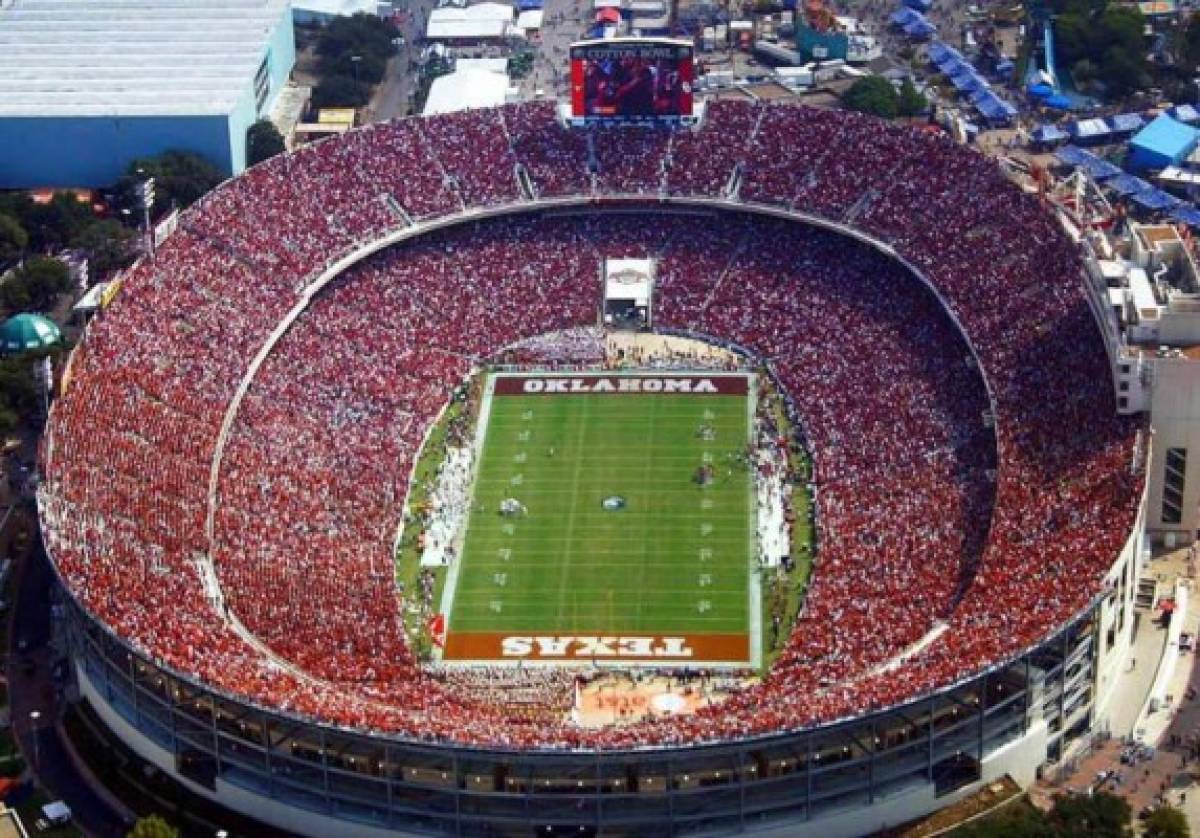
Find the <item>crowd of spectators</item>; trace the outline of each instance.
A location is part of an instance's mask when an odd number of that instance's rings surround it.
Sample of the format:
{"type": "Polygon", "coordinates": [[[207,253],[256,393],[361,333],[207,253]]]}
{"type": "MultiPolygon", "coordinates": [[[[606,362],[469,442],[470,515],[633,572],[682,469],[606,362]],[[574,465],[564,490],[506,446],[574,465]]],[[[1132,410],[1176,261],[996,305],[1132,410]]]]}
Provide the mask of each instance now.
{"type": "Polygon", "coordinates": [[[130,271],[115,302],[89,328],[49,422],[40,499],[48,548],[73,595],[100,620],[154,660],[234,694],[311,718],[425,739],[542,747],[691,743],[826,722],[924,694],[1029,648],[1092,603],[1132,527],[1142,480],[1130,467],[1137,422],[1117,416],[1106,354],[1084,297],[1078,253],[1039,200],[1007,184],[993,163],[934,134],[833,111],[732,102],[692,135],[649,131],[572,134],[544,103],[375,126],[260,165],[203,199],[159,252],[130,271]],[[417,666],[403,635],[391,555],[410,468],[425,431],[474,363],[523,338],[597,322],[600,260],[634,254],[658,258],[657,324],[721,338],[752,350],[773,367],[812,449],[821,550],[803,611],[785,649],[763,683],[689,716],[585,731],[544,712],[517,712],[444,686],[417,666]],[[537,196],[625,193],[731,198],[852,223],[889,243],[936,288],[946,308],[897,262],[836,234],[784,221],[695,211],[505,217],[431,232],[362,261],[316,295],[262,363],[224,437],[225,415],[254,357],[315,275],[363,242],[418,220],[523,199],[514,164],[537,196]],[[210,478],[220,440],[224,447],[211,497],[210,478]],[[932,641],[909,653],[936,626],[946,627],[932,641]]]}

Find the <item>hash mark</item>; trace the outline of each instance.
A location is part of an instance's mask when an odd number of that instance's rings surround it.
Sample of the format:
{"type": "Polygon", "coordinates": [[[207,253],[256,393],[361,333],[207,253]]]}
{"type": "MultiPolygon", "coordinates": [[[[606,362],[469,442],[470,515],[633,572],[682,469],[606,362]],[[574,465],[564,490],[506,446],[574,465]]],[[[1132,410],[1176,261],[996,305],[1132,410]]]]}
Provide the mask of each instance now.
{"type": "Polygon", "coordinates": [[[517,486],[523,484],[523,474],[515,474],[510,480],[511,485],[517,486]]]}
{"type": "Polygon", "coordinates": [[[703,498],[701,501],[701,510],[710,510],[714,508],[714,501],[710,498],[703,498]]]}
{"type": "Polygon", "coordinates": [[[707,573],[700,575],[698,579],[698,583],[700,587],[706,587],[712,585],[712,575],[707,573]]]}
{"type": "Polygon", "coordinates": [[[518,433],[517,437],[519,441],[526,442],[530,440],[531,436],[531,431],[527,429],[522,431],[518,433]]]}
{"type": "Polygon", "coordinates": [[[527,410],[522,413],[521,419],[525,421],[530,421],[533,417],[533,410],[527,410]]]}
{"type": "Polygon", "coordinates": [[[493,580],[496,585],[503,587],[506,586],[507,574],[502,572],[498,572],[493,575],[493,580]]]}
{"type": "Polygon", "coordinates": [[[712,609],[711,601],[706,599],[707,600],[700,600],[697,604],[697,611],[702,614],[706,613],[712,609]]]}
{"type": "Polygon", "coordinates": [[[502,600],[491,600],[489,604],[490,610],[495,613],[502,613],[502,600]]]}
{"type": "Polygon", "coordinates": [[[513,535],[515,532],[515,525],[510,523],[506,523],[502,526],[502,530],[505,535],[513,535]]]}
{"type": "Polygon", "coordinates": [[[713,559],[713,550],[709,548],[701,548],[699,551],[699,557],[701,561],[707,561],[713,559]]]}
{"type": "Polygon", "coordinates": [[[707,536],[712,534],[714,529],[712,524],[707,522],[700,525],[700,532],[701,536],[707,536]]]}
{"type": "Polygon", "coordinates": [[[511,560],[512,553],[511,549],[505,547],[497,550],[497,555],[501,560],[506,562],[511,560]]]}
{"type": "Polygon", "coordinates": [[[524,451],[516,453],[513,457],[513,461],[516,463],[525,463],[527,459],[527,453],[524,451]]]}

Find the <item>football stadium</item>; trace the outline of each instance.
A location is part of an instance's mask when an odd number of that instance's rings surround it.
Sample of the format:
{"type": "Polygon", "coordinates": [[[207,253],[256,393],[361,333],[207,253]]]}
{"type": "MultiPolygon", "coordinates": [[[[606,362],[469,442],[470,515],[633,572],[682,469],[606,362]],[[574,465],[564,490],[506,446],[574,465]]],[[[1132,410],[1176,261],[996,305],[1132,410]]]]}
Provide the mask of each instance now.
{"type": "Polygon", "coordinates": [[[273,158],[228,181],[191,208],[156,254],[137,263],[74,353],[45,435],[38,500],[47,552],[69,597],[70,644],[79,690],[105,725],[139,755],[193,791],[278,829],[311,835],[698,834],[729,831],[854,835],[904,823],[1009,776],[1022,786],[1102,720],[1129,649],[1148,438],[1139,418],[1117,414],[1113,365],[1076,245],[1043,200],[1014,186],[993,161],[938,134],[853,113],[760,102],[708,100],[686,121],[578,119],[542,100],[377,124],[273,158]]]}

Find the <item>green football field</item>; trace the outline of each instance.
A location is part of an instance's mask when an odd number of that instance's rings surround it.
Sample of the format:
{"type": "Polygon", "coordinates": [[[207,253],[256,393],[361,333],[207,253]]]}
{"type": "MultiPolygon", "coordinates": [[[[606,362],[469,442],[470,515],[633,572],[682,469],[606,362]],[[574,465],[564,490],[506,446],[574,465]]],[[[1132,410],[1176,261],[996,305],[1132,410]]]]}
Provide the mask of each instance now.
{"type": "Polygon", "coordinates": [[[752,474],[739,458],[749,441],[749,407],[747,395],[621,394],[491,395],[465,540],[449,604],[448,632],[609,634],[748,634],[753,537],[752,474]],[[503,499],[518,499],[528,512],[508,518],[498,512],[503,499]],[[697,470],[707,461],[713,468],[712,481],[704,487],[696,480],[697,470]],[[603,500],[615,496],[625,499],[624,509],[605,510],[603,500]]]}

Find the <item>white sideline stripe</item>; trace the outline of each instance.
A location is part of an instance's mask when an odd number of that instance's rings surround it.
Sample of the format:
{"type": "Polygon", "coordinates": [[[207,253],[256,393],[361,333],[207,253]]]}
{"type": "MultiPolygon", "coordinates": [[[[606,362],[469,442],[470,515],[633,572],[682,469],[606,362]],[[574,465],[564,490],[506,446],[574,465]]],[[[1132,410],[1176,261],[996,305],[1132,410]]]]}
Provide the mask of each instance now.
{"type": "MultiPolygon", "coordinates": [[[[477,419],[474,444],[477,457],[472,473],[472,484],[467,494],[469,499],[468,510],[473,506],[482,461],[483,445],[487,434],[493,394],[494,376],[489,376],[482,394],[479,417],[477,419]]],[[[440,611],[444,616],[446,634],[450,630],[452,607],[455,597],[460,569],[463,563],[463,553],[460,549],[448,568],[446,581],[443,587],[440,611]]],[[[461,545],[465,543],[473,516],[468,512],[462,534],[456,541],[461,545]]],[[[433,655],[436,660],[441,660],[441,648],[433,643],[433,655]]]]}

